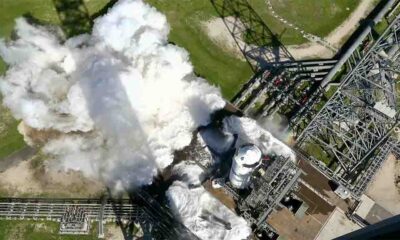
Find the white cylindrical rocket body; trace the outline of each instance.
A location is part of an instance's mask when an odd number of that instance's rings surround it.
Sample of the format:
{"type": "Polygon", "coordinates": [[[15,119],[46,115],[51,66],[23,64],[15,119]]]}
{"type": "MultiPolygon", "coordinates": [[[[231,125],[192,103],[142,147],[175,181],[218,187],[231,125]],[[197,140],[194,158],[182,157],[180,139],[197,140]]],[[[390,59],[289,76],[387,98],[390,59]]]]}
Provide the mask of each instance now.
{"type": "Polygon", "coordinates": [[[261,150],[256,146],[251,144],[247,144],[249,145],[244,145],[239,148],[235,154],[232,161],[232,166],[230,172],[229,178],[232,185],[236,188],[243,189],[248,187],[250,183],[252,173],[257,167],[261,163],[262,154],[261,150]]]}

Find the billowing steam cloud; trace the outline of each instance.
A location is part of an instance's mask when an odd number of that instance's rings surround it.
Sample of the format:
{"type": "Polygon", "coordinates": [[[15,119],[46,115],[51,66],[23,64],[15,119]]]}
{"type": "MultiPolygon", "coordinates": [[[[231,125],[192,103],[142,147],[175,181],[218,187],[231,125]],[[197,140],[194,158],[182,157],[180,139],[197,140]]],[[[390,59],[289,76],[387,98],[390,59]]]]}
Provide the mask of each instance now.
{"type": "Polygon", "coordinates": [[[264,129],[253,120],[249,118],[238,118],[233,116],[224,119],[224,132],[232,134],[238,134],[238,140],[236,144],[238,147],[244,144],[248,143],[252,143],[258,146],[264,154],[279,154],[289,158],[293,161],[296,161],[294,153],[291,149],[276,138],[269,132],[264,129]]]}
{"type": "MultiPolygon", "coordinates": [[[[204,188],[201,183],[204,179],[204,174],[203,169],[188,159],[174,167],[172,173],[179,180],[174,182],[169,188],[167,192],[167,196],[170,201],[171,208],[177,213],[184,224],[202,239],[217,240],[247,239],[251,232],[250,228],[243,219],[237,216],[230,210],[213,197],[204,188]]],[[[255,120],[247,118],[240,118],[233,116],[224,118],[222,129],[211,127],[203,128],[197,136],[197,139],[202,146],[208,146],[205,150],[210,149],[210,158],[205,157],[202,161],[216,161],[210,164],[212,165],[224,160],[218,157],[223,155],[235,148],[247,143],[253,143],[260,147],[264,154],[280,154],[289,157],[295,162],[294,154],[291,149],[275,138],[267,131],[258,125],[255,120]],[[237,136],[237,140],[235,142],[235,136],[237,136]]]]}
{"type": "MultiPolygon", "coordinates": [[[[16,39],[9,42],[0,39],[0,55],[10,67],[5,76],[0,78],[0,87],[4,104],[11,109],[15,117],[22,120],[30,133],[41,132],[40,142],[43,150],[54,158],[53,164],[60,168],[78,170],[89,176],[95,177],[113,187],[150,184],[156,173],[172,163],[174,151],[189,145],[193,132],[198,126],[208,124],[210,113],[224,107],[225,103],[218,89],[207,84],[205,80],[195,76],[186,51],[167,42],[169,29],[165,16],[140,0],[120,0],[106,15],[96,20],[91,35],[85,34],[64,41],[57,32],[41,27],[32,25],[22,18],[16,21],[16,39]],[[47,134],[47,139],[42,136],[47,134]]],[[[242,218],[236,216],[207,193],[202,186],[191,186],[199,183],[201,171],[193,166],[176,166],[175,171],[189,174],[193,178],[174,182],[167,193],[173,207],[190,229],[204,239],[242,239],[250,235],[250,229],[242,218]],[[228,220],[231,230],[227,231],[224,220],[228,220]]],[[[224,120],[224,130],[229,136],[228,141],[233,141],[233,134],[239,134],[238,143],[252,142],[260,146],[264,152],[275,151],[290,155],[290,151],[251,119],[231,117],[224,120]]],[[[28,139],[31,144],[36,142],[28,139]]]]}
{"type": "Polygon", "coordinates": [[[88,175],[98,177],[110,183],[120,183],[149,184],[159,168],[163,169],[173,161],[173,150],[182,148],[190,143],[193,131],[197,126],[208,122],[210,113],[223,107],[224,103],[218,89],[207,84],[205,80],[195,76],[186,51],[167,42],[169,29],[165,16],[140,0],[122,0],[115,5],[109,13],[95,21],[92,35],[81,35],[63,42],[58,35],[44,28],[32,25],[22,18],[16,21],[16,40],[10,42],[0,41],[0,54],[10,67],[5,77],[0,79],[1,91],[4,97],[4,104],[12,110],[13,114],[31,128],[42,130],[56,130],[62,133],[57,138],[48,140],[43,149],[54,156],[62,168],[80,170],[88,175]]]}
{"type": "Polygon", "coordinates": [[[167,191],[167,196],[171,203],[171,207],[174,211],[179,213],[181,219],[186,226],[195,234],[202,239],[213,240],[240,240],[247,239],[251,233],[251,229],[243,218],[236,216],[233,212],[223,205],[209,193],[200,185],[201,175],[203,171],[199,166],[184,162],[174,167],[174,172],[181,177],[181,181],[175,181],[167,191]]]}

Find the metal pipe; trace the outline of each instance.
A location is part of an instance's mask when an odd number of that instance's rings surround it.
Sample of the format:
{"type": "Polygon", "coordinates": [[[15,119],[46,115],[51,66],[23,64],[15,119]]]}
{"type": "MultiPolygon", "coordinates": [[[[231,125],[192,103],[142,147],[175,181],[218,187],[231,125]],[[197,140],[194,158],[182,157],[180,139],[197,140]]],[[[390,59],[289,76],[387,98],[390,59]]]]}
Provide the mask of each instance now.
{"type": "Polygon", "coordinates": [[[342,56],[338,61],[335,66],[331,69],[324,79],[321,84],[322,89],[323,88],[332,80],[334,76],[349,58],[367,36],[371,33],[372,29],[384,16],[393,5],[396,1],[397,0],[389,0],[379,13],[373,18],[370,24],[366,26],[366,27],[363,31],[348,49],[342,56]]]}

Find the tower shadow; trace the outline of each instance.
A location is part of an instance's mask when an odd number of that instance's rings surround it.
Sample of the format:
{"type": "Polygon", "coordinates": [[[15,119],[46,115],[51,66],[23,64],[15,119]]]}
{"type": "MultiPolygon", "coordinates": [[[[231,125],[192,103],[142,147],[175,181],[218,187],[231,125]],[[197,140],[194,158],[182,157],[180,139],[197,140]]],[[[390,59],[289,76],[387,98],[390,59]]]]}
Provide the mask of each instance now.
{"type": "Polygon", "coordinates": [[[88,10],[83,0],[53,0],[53,3],[57,12],[61,25],[62,29],[64,32],[67,38],[81,34],[90,32],[92,27],[92,21],[89,14],[88,10]]]}
{"type": "Polygon", "coordinates": [[[294,61],[294,58],[279,40],[279,36],[271,31],[261,18],[246,0],[210,0],[219,16],[221,17],[230,33],[244,56],[250,65],[254,72],[256,72],[262,69],[274,66],[281,62],[290,61],[294,61]]]}

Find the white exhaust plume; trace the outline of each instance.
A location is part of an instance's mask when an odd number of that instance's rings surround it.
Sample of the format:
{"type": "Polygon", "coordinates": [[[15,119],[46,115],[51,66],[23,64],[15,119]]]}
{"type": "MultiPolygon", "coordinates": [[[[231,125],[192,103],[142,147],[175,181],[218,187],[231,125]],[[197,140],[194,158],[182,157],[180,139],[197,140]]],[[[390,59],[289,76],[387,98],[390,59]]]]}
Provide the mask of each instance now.
{"type": "Polygon", "coordinates": [[[182,148],[190,143],[192,133],[198,125],[207,124],[210,113],[223,107],[225,103],[218,89],[207,84],[205,80],[195,76],[186,51],[167,42],[169,29],[165,16],[140,0],[121,0],[108,13],[95,21],[92,35],[83,35],[61,42],[59,36],[42,27],[34,26],[23,19],[16,20],[16,40],[10,42],[0,41],[0,54],[10,66],[5,77],[0,79],[0,86],[4,99],[4,104],[11,109],[15,117],[22,120],[30,127],[40,130],[56,130],[62,132],[62,136],[49,141],[43,149],[59,160],[57,164],[65,169],[81,170],[86,174],[102,179],[109,183],[116,183],[120,178],[123,182],[137,185],[150,184],[158,169],[163,169],[173,161],[173,150],[182,148]]]}
{"type": "MultiPolygon", "coordinates": [[[[42,149],[53,157],[52,166],[66,170],[79,170],[88,176],[97,178],[112,187],[150,184],[157,172],[172,163],[174,151],[189,145],[193,132],[198,126],[207,124],[211,113],[224,107],[225,103],[216,87],[210,86],[205,80],[195,76],[187,52],[183,49],[167,43],[169,29],[165,16],[140,0],[120,0],[106,15],[96,20],[92,34],[85,34],[63,41],[58,34],[43,27],[34,26],[23,19],[16,20],[16,39],[12,41],[0,40],[0,55],[9,66],[6,76],[0,77],[0,90],[3,96],[3,102],[12,112],[14,116],[36,131],[51,132],[42,149]]],[[[200,185],[191,190],[187,179],[173,184],[168,193],[172,205],[188,227],[205,239],[243,239],[251,233],[245,222],[226,209],[221,209],[217,200],[211,198],[200,185]],[[185,221],[185,214],[180,210],[183,205],[189,207],[204,220],[185,221]],[[213,223],[217,219],[229,219],[232,229],[228,231],[213,223]],[[179,194],[189,196],[180,200],[179,194]],[[209,217],[213,210],[218,215],[209,217]]],[[[226,131],[239,134],[242,141],[253,141],[265,150],[291,153],[284,146],[267,132],[256,125],[254,121],[232,117],[225,121],[226,131]]],[[[185,168],[175,168],[185,173],[185,168]]],[[[199,175],[199,171],[191,177],[199,175]]]]}
{"type": "Polygon", "coordinates": [[[197,235],[200,239],[215,240],[238,240],[247,239],[251,232],[251,230],[244,219],[235,215],[234,213],[208,193],[200,184],[202,169],[196,165],[188,164],[184,162],[174,167],[176,174],[181,176],[181,181],[175,181],[170,187],[167,192],[167,196],[171,204],[171,208],[178,213],[183,223],[197,235]]]}
{"type": "Polygon", "coordinates": [[[279,154],[289,158],[295,162],[296,160],[294,152],[286,145],[282,142],[276,138],[269,132],[267,131],[259,125],[257,123],[255,120],[248,118],[240,118],[232,116],[224,119],[224,131],[233,134],[237,134],[238,138],[236,146],[240,146],[247,143],[252,143],[258,146],[264,154],[271,154],[269,153],[279,154]]]}

